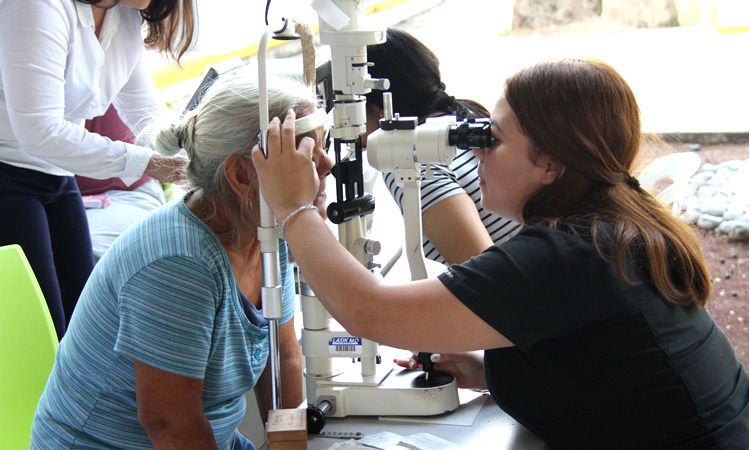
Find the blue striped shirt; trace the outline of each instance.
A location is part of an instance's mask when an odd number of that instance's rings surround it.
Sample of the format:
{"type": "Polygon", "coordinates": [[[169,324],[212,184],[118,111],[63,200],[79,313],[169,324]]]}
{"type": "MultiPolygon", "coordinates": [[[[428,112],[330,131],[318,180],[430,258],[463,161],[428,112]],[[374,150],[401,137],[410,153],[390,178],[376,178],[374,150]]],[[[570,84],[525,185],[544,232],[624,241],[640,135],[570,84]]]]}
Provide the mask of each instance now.
{"type": "MultiPolygon", "coordinates": [[[[269,351],[266,321],[260,312],[242,296],[235,282],[227,254],[214,233],[186,207],[183,199],[160,208],[126,231],[97,264],[78,302],[69,328],[60,345],[52,372],[38,406],[32,427],[31,448],[153,448],[138,420],[133,359],[180,376],[204,380],[202,403],[220,449],[230,448],[236,428],[245,414],[245,393],[254,386],[265,365],[269,351]]],[[[280,324],[290,320],[294,313],[293,272],[287,263],[286,248],[282,241],[280,252],[283,286],[283,315],[280,324]]]]}

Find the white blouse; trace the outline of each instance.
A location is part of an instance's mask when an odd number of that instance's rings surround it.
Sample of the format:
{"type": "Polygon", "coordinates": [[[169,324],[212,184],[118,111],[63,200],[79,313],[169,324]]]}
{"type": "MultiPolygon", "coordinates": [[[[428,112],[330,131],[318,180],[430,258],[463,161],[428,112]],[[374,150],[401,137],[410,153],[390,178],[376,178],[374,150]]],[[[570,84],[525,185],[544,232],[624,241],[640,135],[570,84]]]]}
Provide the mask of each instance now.
{"type": "Polygon", "coordinates": [[[152,152],[149,148],[114,141],[83,129],[83,121],[104,114],[110,104],[114,104],[124,122],[137,134],[144,126],[166,110],[166,105],[160,100],[152,75],[143,62],[144,47],[141,29],[142,19],[137,9],[116,6],[108,10],[98,40],[94,32],[94,23],[91,6],[72,0],[0,0],[0,162],[55,175],[77,174],[94,178],[120,177],[127,184],[134,182],[143,174],[152,152]]]}

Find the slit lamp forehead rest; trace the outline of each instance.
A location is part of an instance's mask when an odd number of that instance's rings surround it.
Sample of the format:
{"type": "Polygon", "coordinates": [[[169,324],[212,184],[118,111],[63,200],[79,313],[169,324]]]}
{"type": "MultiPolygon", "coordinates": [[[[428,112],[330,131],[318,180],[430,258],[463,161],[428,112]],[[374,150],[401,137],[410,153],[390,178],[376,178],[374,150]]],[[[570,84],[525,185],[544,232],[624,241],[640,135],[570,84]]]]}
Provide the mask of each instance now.
{"type": "Polygon", "coordinates": [[[296,119],[295,122],[295,135],[298,136],[316,129],[326,124],[328,117],[324,109],[317,109],[310,114],[296,119]]]}
{"type": "MultiPolygon", "coordinates": [[[[325,125],[328,119],[327,114],[324,109],[316,109],[312,114],[295,119],[295,135],[298,136],[309,132],[316,129],[321,126],[325,125]]],[[[261,130],[258,135],[258,145],[266,155],[265,151],[267,143],[267,130],[261,130]]]]}

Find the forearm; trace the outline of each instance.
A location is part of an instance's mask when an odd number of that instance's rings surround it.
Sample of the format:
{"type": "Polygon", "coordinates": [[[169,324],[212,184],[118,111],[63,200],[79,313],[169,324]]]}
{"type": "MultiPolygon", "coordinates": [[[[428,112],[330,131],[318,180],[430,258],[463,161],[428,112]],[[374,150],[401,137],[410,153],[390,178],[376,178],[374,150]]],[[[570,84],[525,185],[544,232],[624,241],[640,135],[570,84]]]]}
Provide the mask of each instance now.
{"type": "MultiPolygon", "coordinates": [[[[279,327],[280,367],[280,378],[282,409],[296,409],[303,401],[301,352],[296,337],[293,319],[279,327]]],[[[259,378],[254,390],[261,418],[264,424],[267,420],[267,413],[272,408],[270,366],[270,361],[268,361],[264,370],[259,378]]]]}
{"type": "Polygon", "coordinates": [[[170,112],[166,102],[162,99],[154,81],[152,73],[141,55],[127,81],[112,101],[121,119],[130,129],[140,144],[146,147],[155,148],[150,135],[141,133],[144,129],[149,127],[154,121],[164,117],[170,112]]]}
{"type": "Polygon", "coordinates": [[[281,374],[282,398],[282,408],[287,409],[293,409],[299,407],[303,400],[302,377],[301,354],[298,348],[295,356],[290,356],[282,357],[280,366],[281,374]]]}
{"type": "Polygon", "coordinates": [[[272,404],[271,397],[272,399],[270,376],[270,362],[267,362],[266,366],[253,389],[255,396],[262,424],[266,424],[268,416],[268,411],[272,408],[272,404]]]}
{"type": "Polygon", "coordinates": [[[203,388],[203,380],[175,375],[134,360],[136,396],[138,419],[156,449],[187,448],[199,448],[214,449],[218,448],[212,428],[204,413],[201,395],[203,388]]]}
{"type": "Polygon", "coordinates": [[[309,284],[325,307],[349,333],[364,337],[373,338],[365,335],[362,328],[367,322],[375,320],[376,314],[383,309],[377,307],[377,303],[382,297],[377,294],[382,287],[375,277],[356,260],[336,239],[327,228],[320,216],[311,211],[307,211],[291,219],[285,230],[285,236],[296,261],[309,284]],[[366,295],[369,301],[347,301],[355,296],[360,298],[366,295]],[[325,255],[325,263],[321,263],[321,255],[325,255]]]}
{"type": "Polygon", "coordinates": [[[208,420],[202,414],[199,416],[182,418],[178,421],[172,421],[165,419],[156,424],[145,426],[144,427],[155,449],[199,448],[204,449],[219,449],[213,431],[208,420]]]}
{"type": "Polygon", "coordinates": [[[397,348],[418,348],[427,351],[460,351],[507,346],[509,342],[456,299],[440,281],[434,278],[403,284],[381,283],[350,254],[327,230],[321,218],[313,212],[307,211],[287,224],[285,234],[291,250],[302,272],[319,300],[330,313],[350,334],[397,348]],[[444,331],[463,327],[464,323],[470,330],[457,337],[444,331]],[[430,322],[424,321],[425,311],[429,311],[430,322]],[[322,264],[321,255],[325,258],[322,264]]]}
{"type": "MultiPolygon", "coordinates": [[[[280,368],[281,374],[281,409],[295,409],[300,406],[303,400],[302,390],[301,367],[299,360],[294,364],[286,364],[282,359],[280,368]]],[[[255,396],[258,406],[259,413],[262,423],[266,423],[268,419],[268,411],[272,409],[272,397],[270,371],[270,362],[264,370],[263,374],[254,388],[255,396]]]]}
{"type": "MultiPolygon", "coordinates": [[[[280,370],[281,372],[281,409],[296,409],[303,401],[301,367],[299,360],[291,364],[282,358],[280,370]]],[[[272,396],[270,374],[270,362],[264,371],[263,379],[258,381],[254,389],[255,394],[260,416],[263,423],[267,423],[268,411],[272,409],[272,396]]]]}

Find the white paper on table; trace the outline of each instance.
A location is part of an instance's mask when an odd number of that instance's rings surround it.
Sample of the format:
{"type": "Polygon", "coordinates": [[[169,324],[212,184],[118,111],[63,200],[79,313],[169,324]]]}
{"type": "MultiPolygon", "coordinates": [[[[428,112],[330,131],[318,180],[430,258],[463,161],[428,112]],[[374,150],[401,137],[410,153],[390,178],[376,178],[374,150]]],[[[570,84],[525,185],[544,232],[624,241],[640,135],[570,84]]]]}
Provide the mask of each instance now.
{"type": "Polygon", "coordinates": [[[338,442],[328,448],[327,450],[349,450],[368,449],[369,447],[360,444],[355,439],[351,439],[347,441],[338,442]]]}
{"type": "Polygon", "coordinates": [[[367,446],[383,450],[404,450],[406,447],[399,445],[399,443],[403,437],[394,433],[386,431],[366,436],[362,438],[361,443],[367,446]]]}
{"type": "Polygon", "coordinates": [[[400,445],[419,450],[465,450],[462,446],[453,443],[428,433],[418,433],[401,438],[400,445]]]}
{"type": "Polygon", "coordinates": [[[417,433],[405,437],[391,432],[382,432],[366,436],[355,446],[333,446],[328,450],[344,450],[368,448],[373,448],[383,450],[465,450],[463,447],[428,433],[417,433]]]}

